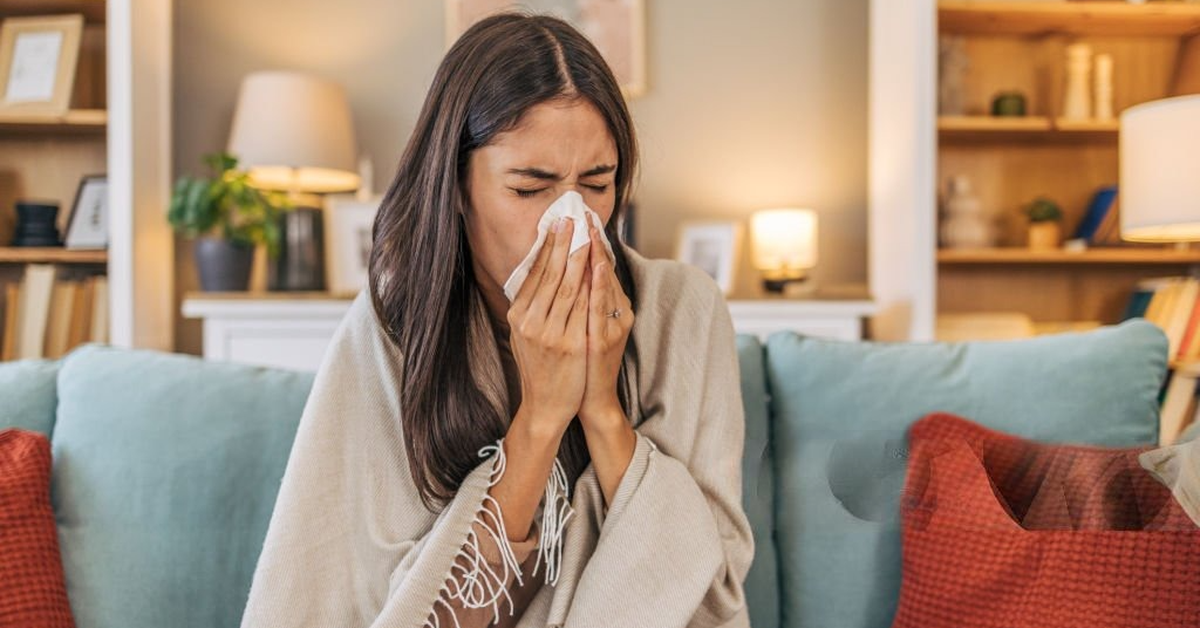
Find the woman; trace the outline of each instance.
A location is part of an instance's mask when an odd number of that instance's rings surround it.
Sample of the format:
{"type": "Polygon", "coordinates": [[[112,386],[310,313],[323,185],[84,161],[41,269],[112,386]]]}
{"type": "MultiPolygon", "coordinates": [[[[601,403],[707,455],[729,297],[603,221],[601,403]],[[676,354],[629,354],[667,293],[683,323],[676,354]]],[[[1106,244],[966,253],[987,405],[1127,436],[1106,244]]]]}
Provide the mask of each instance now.
{"type": "Polygon", "coordinates": [[[590,42],[565,22],[550,17],[503,14],[484,19],[465,32],[442,61],[412,136],[375,221],[369,285],[354,301],[324,358],[305,408],[251,588],[242,626],[570,626],[748,626],[742,588],[754,545],[739,501],[743,419],[736,348],[727,307],[716,285],[699,270],[672,261],[644,259],[619,241],[617,227],[638,159],[632,123],[612,73],[590,42]],[[575,221],[551,228],[511,303],[502,287],[536,241],[539,221],[553,201],[578,193],[605,230],[588,228],[587,244],[570,253],[575,221]]]}

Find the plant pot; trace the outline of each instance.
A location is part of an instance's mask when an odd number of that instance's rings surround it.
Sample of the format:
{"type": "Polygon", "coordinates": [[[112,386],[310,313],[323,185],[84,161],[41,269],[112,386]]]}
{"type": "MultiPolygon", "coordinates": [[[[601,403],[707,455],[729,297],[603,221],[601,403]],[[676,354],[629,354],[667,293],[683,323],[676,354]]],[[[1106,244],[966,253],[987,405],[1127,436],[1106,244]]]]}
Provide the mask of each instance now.
{"type": "Polygon", "coordinates": [[[1028,248],[1041,250],[1048,249],[1056,249],[1060,247],[1061,235],[1060,223],[1056,221],[1041,221],[1029,223],[1028,232],[1028,248]]]}
{"type": "Polygon", "coordinates": [[[198,238],[194,244],[194,257],[200,278],[201,290],[206,291],[246,291],[249,286],[255,247],[249,244],[237,243],[220,238],[198,238]]]}

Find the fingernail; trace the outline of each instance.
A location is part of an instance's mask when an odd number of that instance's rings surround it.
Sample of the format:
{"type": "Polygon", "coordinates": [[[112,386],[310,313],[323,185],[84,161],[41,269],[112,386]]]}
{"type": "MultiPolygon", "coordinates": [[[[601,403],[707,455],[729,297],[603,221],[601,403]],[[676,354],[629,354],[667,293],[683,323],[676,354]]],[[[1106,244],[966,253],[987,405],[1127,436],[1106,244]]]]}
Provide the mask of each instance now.
{"type": "Polygon", "coordinates": [[[562,231],[564,219],[560,217],[552,221],[551,228],[552,233],[558,233],[562,231]]]}

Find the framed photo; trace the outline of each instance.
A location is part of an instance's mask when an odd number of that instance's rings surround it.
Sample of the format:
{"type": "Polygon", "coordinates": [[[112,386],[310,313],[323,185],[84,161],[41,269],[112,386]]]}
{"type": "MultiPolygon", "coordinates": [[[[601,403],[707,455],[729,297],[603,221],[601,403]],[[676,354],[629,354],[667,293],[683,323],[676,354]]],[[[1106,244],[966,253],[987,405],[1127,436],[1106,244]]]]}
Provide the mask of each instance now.
{"type": "Polygon", "coordinates": [[[0,28],[0,114],[63,116],[69,109],[78,58],[84,16],[75,14],[58,16],[6,18],[0,28]]]}
{"type": "Polygon", "coordinates": [[[376,213],[382,198],[376,197],[365,201],[359,200],[352,194],[328,196],[325,210],[326,256],[326,276],[329,291],[337,295],[354,295],[367,285],[369,261],[372,245],[372,229],[376,213]]]}
{"type": "Polygon", "coordinates": [[[108,183],[105,175],[90,175],[83,178],[80,183],[67,221],[66,234],[64,238],[64,247],[68,249],[107,249],[109,236],[108,183]]]}
{"type": "Polygon", "coordinates": [[[445,0],[446,45],[447,49],[472,24],[492,14],[509,10],[552,14],[569,22],[587,36],[598,49],[612,70],[626,97],[638,97],[646,92],[646,53],[645,0],[445,0]]]}
{"type": "Polygon", "coordinates": [[[675,257],[679,261],[697,266],[710,275],[727,296],[733,291],[737,262],[741,246],[742,228],[741,223],[732,221],[710,222],[698,222],[688,221],[681,225],[678,238],[675,257]]]}

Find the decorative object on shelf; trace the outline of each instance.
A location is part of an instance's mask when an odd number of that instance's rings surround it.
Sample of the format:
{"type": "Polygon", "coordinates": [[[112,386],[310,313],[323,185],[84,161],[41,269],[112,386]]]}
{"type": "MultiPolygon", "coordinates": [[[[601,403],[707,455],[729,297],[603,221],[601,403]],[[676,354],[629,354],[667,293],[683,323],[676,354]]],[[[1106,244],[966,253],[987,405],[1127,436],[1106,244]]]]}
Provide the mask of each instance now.
{"type": "Polygon", "coordinates": [[[1092,61],[1092,50],[1090,45],[1082,43],[1067,45],[1067,57],[1066,64],[1067,82],[1065,92],[1062,118],[1069,120],[1086,120],[1091,118],[1090,78],[1092,61]]]}
{"type": "Polygon", "coordinates": [[[1122,239],[1144,242],[1183,242],[1200,241],[1200,178],[1194,166],[1200,162],[1200,95],[1190,95],[1148,102],[1128,108],[1121,113],[1119,150],[1121,198],[1120,218],[1122,239]]]}
{"type": "Polygon", "coordinates": [[[966,74],[971,62],[966,51],[966,39],[961,36],[941,36],[939,41],[938,71],[939,75],[938,114],[944,116],[960,116],[966,114],[965,91],[966,74]]]}
{"type": "Polygon", "coordinates": [[[711,276],[724,293],[728,295],[732,292],[740,247],[742,228],[740,223],[732,221],[716,221],[710,222],[686,221],[680,227],[676,248],[675,259],[699,267],[711,276]]]}
{"type": "Polygon", "coordinates": [[[107,249],[109,235],[108,184],[106,175],[89,175],[81,179],[68,219],[64,244],[67,249],[107,249]]]}
{"type": "Polygon", "coordinates": [[[372,232],[375,216],[381,201],[380,197],[362,199],[356,196],[335,195],[327,198],[326,225],[325,231],[328,235],[326,275],[330,292],[336,295],[354,294],[367,285],[369,259],[373,242],[372,232]]]}
{"type": "Polygon", "coordinates": [[[944,208],[944,217],[941,223],[940,234],[943,246],[947,248],[979,248],[995,246],[996,232],[993,222],[972,190],[969,177],[962,175],[957,175],[949,178],[944,208]]]}
{"type": "Polygon", "coordinates": [[[84,19],[81,14],[52,16],[5,18],[0,29],[0,86],[4,87],[0,102],[0,119],[7,115],[35,115],[58,116],[66,114],[69,108],[74,80],[84,19]]]}
{"type": "Polygon", "coordinates": [[[248,172],[251,184],[261,189],[287,192],[290,208],[279,215],[282,247],[278,256],[268,267],[268,289],[283,291],[325,291],[324,222],[319,194],[352,191],[360,187],[352,113],[344,91],[338,84],[306,73],[285,71],[249,73],[242,81],[228,144],[228,152],[237,155],[248,172]]]}
{"type": "Polygon", "coordinates": [[[1025,206],[1024,211],[1029,220],[1028,231],[1028,247],[1032,249],[1054,249],[1060,247],[1061,235],[1061,222],[1063,215],[1060,206],[1052,200],[1046,197],[1040,197],[1025,206]]]}
{"type": "Polygon", "coordinates": [[[811,209],[782,208],[756,211],[751,217],[752,231],[753,265],[763,274],[763,286],[769,292],[789,294],[813,289],[816,284],[809,279],[809,271],[816,266],[818,259],[818,220],[816,212],[811,209]]]}
{"type": "Polygon", "coordinates": [[[1027,112],[1025,95],[1021,92],[1017,90],[1007,90],[997,93],[993,99],[991,111],[993,116],[1002,117],[1021,117],[1025,116],[1027,112]]]}
{"type": "MultiPolygon", "coordinates": [[[[544,0],[535,4],[538,10],[548,12],[573,24],[594,44],[610,67],[626,97],[632,98],[643,95],[646,90],[646,52],[645,0],[544,0]]],[[[513,0],[445,0],[445,44],[448,49],[468,27],[490,15],[509,10],[528,10],[530,3],[513,0]]]]}
{"type": "Polygon", "coordinates": [[[1093,95],[1094,99],[1093,116],[1098,120],[1114,120],[1113,64],[1113,58],[1111,54],[1097,54],[1094,59],[1094,78],[1093,95]]]}
{"type": "Polygon", "coordinates": [[[264,192],[250,185],[248,173],[237,169],[238,158],[225,153],[204,156],[212,176],[198,178],[182,177],[175,183],[167,218],[175,231],[188,238],[196,239],[194,253],[203,291],[243,291],[248,288],[256,244],[265,244],[269,258],[278,256],[280,235],[277,215],[287,202],[281,194],[264,192]]]}
{"type": "Polygon", "coordinates": [[[56,224],[59,207],[58,203],[47,201],[17,201],[15,205],[17,217],[17,221],[12,246],[19,247],[56,247],[62,244],[56,224]]]}

